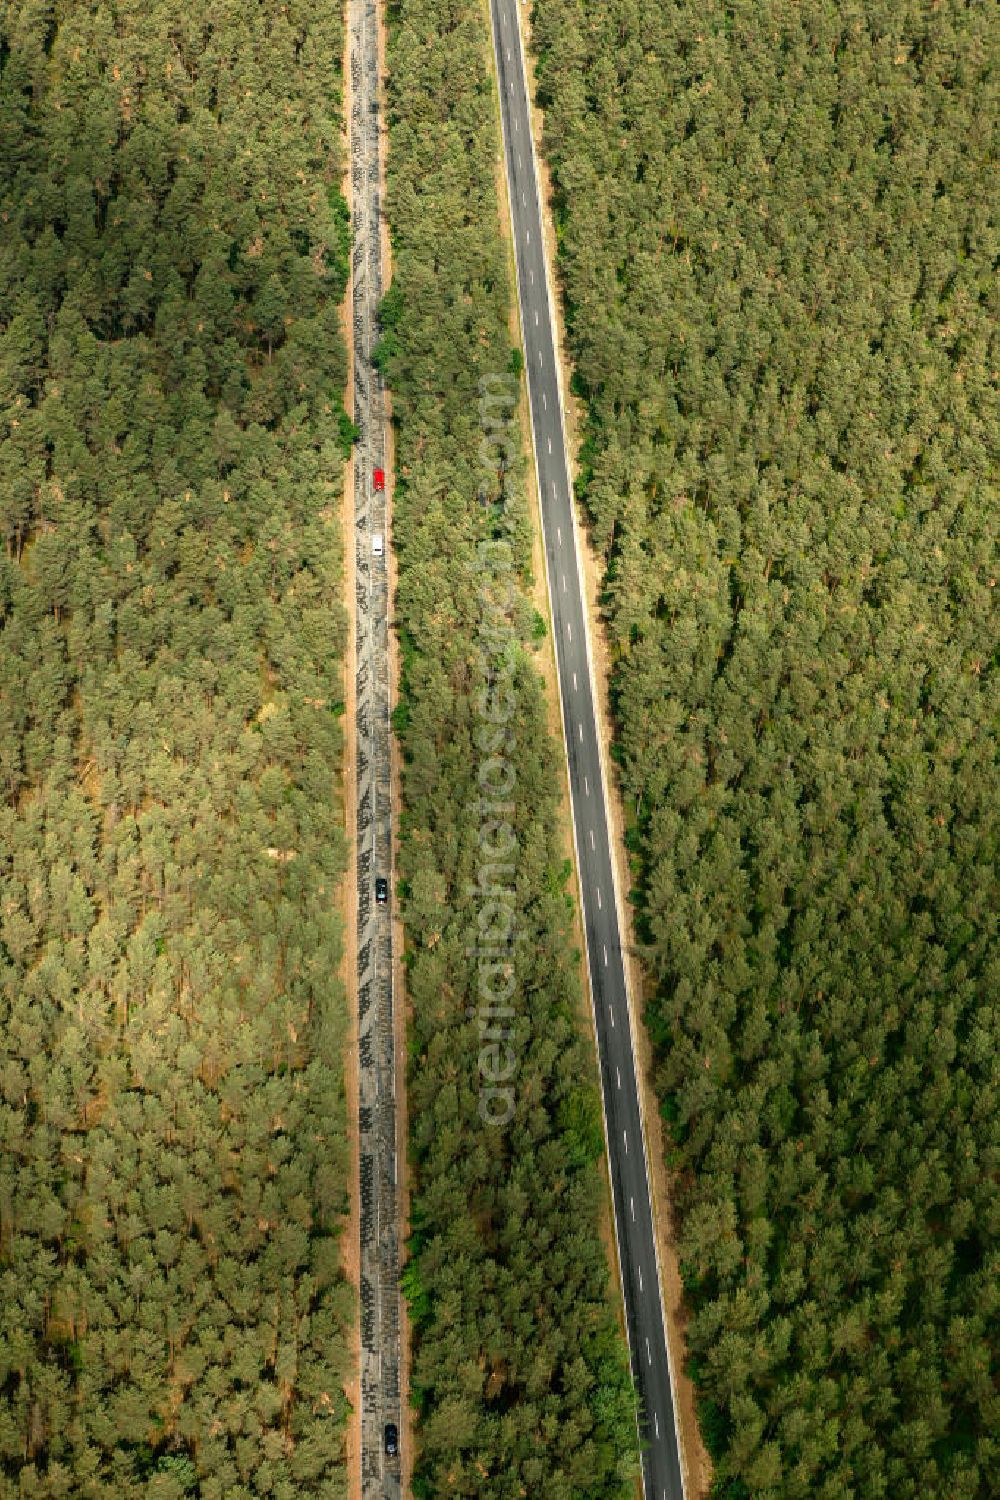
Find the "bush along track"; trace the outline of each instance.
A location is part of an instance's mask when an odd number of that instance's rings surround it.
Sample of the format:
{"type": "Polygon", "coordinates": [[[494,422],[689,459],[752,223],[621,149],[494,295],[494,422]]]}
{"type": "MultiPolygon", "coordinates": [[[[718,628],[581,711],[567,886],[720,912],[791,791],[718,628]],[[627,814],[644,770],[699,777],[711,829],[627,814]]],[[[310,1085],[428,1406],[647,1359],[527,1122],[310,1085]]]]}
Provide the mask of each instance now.
{"type": "Polygon", "coordinates": [[[394,282],[382,305],[379,357],[393,390],[399,468],[393,505],[403,683],[395,721],[404,754],[400,860],[410,1007],[408,1095],[412,1233],[404,1279],[413,1329],[412,1393],[418,1416],[414,1495],[609,1500],[632,1493],[638,1468],[633,1393],[599,1221],[604,1208],[603,1141],[593,1046],[583,1027],[566,862],[560,853],[558,747],[549,734],[541,679],[533,654],[538,622],[528,602],[530,539],[517,413],[519,364],[509,341],[510,288],[497,204],[498,126],[484,13],[480,4],[404,0],[390,6],[388,204],[394,250],[394,282]]]}
{"type": "Polygon", "coordinates": [[[337,319],[347,274],[346,220],[338,193],[340,22],[326,5],[91,5],[65,2],[0,10],[0,783],[0,1497],[343,1496],[344,1413],[353,1296],[339,1272],[349,1164],[340,1057],[346,1031],[335,898],[345,855],[337,788],[343,623],[338,500],[348,431],[340,404],[346,365],[337,319]]]}
{"type": "Polygon", "coordinates": [[[654,992],[647,1011],[682,1220],[681,1256],[693,1316],[687,1334],[718,1496],[986,1500],[1000,1466],[995,1359],[998,1285],[998,615],[996,198],[997,31],[985,8],[957,3],[748,3],[681,6],[659,0],[536,0],[533,25],[570,345],[588,417],[580,486],[607,568],[605,602],[613,649],[618,766],[629,811],[638,911],[654,992]]]}

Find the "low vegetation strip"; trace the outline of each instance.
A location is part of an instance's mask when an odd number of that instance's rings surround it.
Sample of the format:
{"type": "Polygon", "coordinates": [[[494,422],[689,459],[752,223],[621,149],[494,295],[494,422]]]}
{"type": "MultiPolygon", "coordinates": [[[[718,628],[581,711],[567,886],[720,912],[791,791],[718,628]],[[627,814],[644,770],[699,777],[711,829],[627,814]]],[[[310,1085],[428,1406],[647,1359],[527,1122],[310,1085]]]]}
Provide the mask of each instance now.
{"type": "Polygon", "coordinates": [[[0,8],[0,815],[0,1496],[147,1497],[347,1494],[343,1444],[352,1296],[341,1275],[338,1239],[349,1171],[341,1065],[346,1016],[334,898],[345,855],[337,788],[343,623],[338,500],[348,428],[340,404],[346,365],[337,319],[347,275],[346,219],[338,194],[340,21],[327,5],[98,5],[60,1],[0,8]]]}
{"type": "Polygon", "coordinates": [[[647,1010],[682,1222],[681,1251],[692,1317],[687,1334],[718,1496],[986,1500],[997,1473],[998,1176],[998,540],[997,28],[985,6],[880,0],[679,4],[658,0],[535,0],[533,29],[569,336],[587,419],[579,486],[607,565],[605,602],[614,658],[617,753],[630,826],[638,912],[654,993],[647,1010]]]}
{"type": "Polygon", "coordinates": [[[485,11],[474,1],[399,0],[390,6],[388,204],[394,250],[394,282],[383,303],[378,359],[389,376],[398,431],[394,523],[403,683],[395,724],[404,752],[401,872],[410,1006],[408,1088],[412,1231],[404,1280],[415,1335],[411,1384],[418,1416],[414,1495],[423,1499],[533,1495],[555,1500],[609,1500],[632,1493],[638,1468],[633,1395],[605,1247],[601,1239],[603,1141],[593,1046],[584,1029],[559,815],[558,745],[551,739],[533,642],[541,625],[527,601],[530,537],[517,411],[519,361],[509,337],[510,282],[497,202],[498,126],[485,11]]]}

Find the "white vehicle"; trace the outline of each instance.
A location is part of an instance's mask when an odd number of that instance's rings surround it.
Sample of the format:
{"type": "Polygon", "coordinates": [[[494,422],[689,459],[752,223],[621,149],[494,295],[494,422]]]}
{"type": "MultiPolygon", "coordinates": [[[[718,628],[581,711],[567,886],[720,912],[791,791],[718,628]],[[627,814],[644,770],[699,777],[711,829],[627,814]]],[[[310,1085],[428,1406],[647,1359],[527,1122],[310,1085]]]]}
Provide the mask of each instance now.
{"type": "Polygon", "coordinates": [[[379,532],[372,533],[372,552],[374,557],[381,558],[384,553],[384,545],[383,534],[379,532]]]}

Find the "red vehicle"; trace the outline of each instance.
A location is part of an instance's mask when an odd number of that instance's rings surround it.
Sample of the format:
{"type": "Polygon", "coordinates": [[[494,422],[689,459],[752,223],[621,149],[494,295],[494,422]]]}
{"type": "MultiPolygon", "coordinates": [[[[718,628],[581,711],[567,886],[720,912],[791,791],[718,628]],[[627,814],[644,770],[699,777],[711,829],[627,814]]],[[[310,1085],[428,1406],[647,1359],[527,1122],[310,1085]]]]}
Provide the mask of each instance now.
{"type": "Polygon", "coordinates": [[[373,476],[374,488],[375,492],[383,492],[385,487],[385,477],[383,468],[375,468],[373,476]]]}

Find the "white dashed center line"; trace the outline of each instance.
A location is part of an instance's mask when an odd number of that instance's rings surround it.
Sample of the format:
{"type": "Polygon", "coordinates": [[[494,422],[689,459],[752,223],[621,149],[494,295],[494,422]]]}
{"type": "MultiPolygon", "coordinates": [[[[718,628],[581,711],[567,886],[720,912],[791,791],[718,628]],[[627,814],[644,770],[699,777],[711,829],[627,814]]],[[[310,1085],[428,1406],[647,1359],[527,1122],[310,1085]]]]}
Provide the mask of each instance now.
{"type": "Polygon", "coordinates": [[[621,1087],[620,1070],[616,1065],[616,1076],[617,1086],[619,1090],[621,1087]]]}
{"type": "Polygon", "coordinates": [[[578,737],[581,743],[583,739],[583,733],[582,722],[578,727],[578,737]]]}
{"type": "Polygon", "coordinates": [[[656,1413],[654,1413],[654,1421],[655,1433],[657,1440],[659,1437],[659,1430],[658,1417],[656,1413]]]}
{"type": "Polygon", "coordinates": [[[615,1026],[613,1011],[613,1007],[609,1004],[609,1015],[612,1028],[615,1026]]]}
{"type": "Polygon", "coordinates": [[[590,841],[592,850],[596,849],[595,848],[595,841],[594,834],[593,830],[590,830],[590,841]]]}
{"type": "Polygon", "coordinates": [[[550,436],[547,440],[548,452],[551,456],[552,448],[551,440],[550,436]]]}
{"type": "Polygon", "coordinates": [[[602,909],[602,900],[601,891],[599,887],[597,889],[597,900],[599,909],[602,909]]]}
{"type": "Polygon", "coordinates": [[[637,1267],[638,1272],[639,1288],[641,1293],[643,1290],[643,1281],[642,1277],[641,1266],[637,1267]]]}
{"type": "Polygon", "coordinates": [[[603,945],[603,951],[604,965],[607,966],[608,964],[608,954],[606,945],[603,945]]]}
{"type": "Polygon", "coordinates": [[[646,1338],[645,1343],[646,1343],[647,1361],[648,1365],[651,1365],[651,1354],[649,1340],[650,1339],[646,1338]]]}
{"type": "Polygon", "coordinates": [[[627,1131],[623,1130],[623,1134],[624,1146],[625,1154],[628,1154],[628,1150],[627,1131]]]}
{"type": "Polygon", "coordinates": [[[635,1220],[634,1198],[630,1196],[630,1203],[631,1217],[634,1222],[635,1220]]]}
{"type": "Polygon", "coordinates": [[[572,635],[571,624],[567,621],[567,632],[568,638],[571,643],[572,640],[572,635]]]}
{"type": "Polygon", "coordinates": [[[543,409],[547,409],[547,397],[545,392],[543,391],[542,395],[543,403],[543,409]]]}
{"type": "Polygon", "coordinates": [[[585,787],[585,795],[589,796],[589,781],[586,775],[584,779],[585,787]]]}

